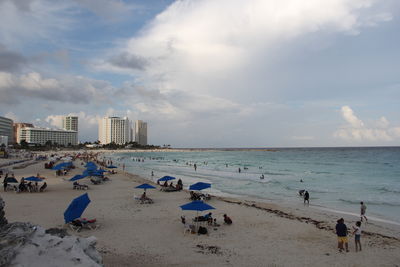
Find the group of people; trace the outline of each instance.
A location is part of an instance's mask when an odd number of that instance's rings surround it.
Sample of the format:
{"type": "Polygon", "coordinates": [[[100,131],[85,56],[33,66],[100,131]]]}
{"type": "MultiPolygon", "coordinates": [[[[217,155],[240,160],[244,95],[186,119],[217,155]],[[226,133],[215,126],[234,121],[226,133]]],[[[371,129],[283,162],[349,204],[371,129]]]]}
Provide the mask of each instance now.
{"type": "Polygon", "coordinates": [[[309,204],[309,202],[310,196],[308,191],[306,190],[299,190],[299,195],[303,197],[304,203],[305,205],[306,203],[309,204]]]}
{"type": "MultiPolygon", "coordinates": [[[[6,174],[3,180],[3,186],[4,192],[9,191],[7,190],[12,190],[16,192],[41,192],[47,187],[47,183],[45,182],[44,181],[43,185],[39,186],[38,182],[34,182],[34,183],[30,181],[28,182],[25,181],[24,177],[22,177],[19,184],[17,186],[17,181],[13,175],[9,176],[6,174]],[[9,183],[10,179],[15,180],[15,184],[14,182],[9,183]]],[[[43,176],[42,179],[44,179],[43,176]]]]}
{"type": "Polygon", "coordinates": [[[183,183],[181,179],[180,178],[175,186],[171,181],[169,185],[167,180],[162,185],[158,180],[157,183],[159,186],[160,184],[162,188],[160,189],[163,191],[171,192],[172,191],[179,191],[183,189],[183,183]]]}
{"type": "MultiPolygon", "coordinates": [[[[340,218],[337,222],[336,227],[336,232],[338,239],[338,246],[339,252],[345,251],[344,250],[349,253],[348,240],[348,236],[349,230],[344,222],[344,218],[340,218]]],[[[360,251],[362,250],[361,241],[361,235],[362,231],[361,228],[362,222],[365,218],[366,223],[368,220],[366,216],[366,205],[361,200],[360,205],[360,220],[356,222],[354,227],[353,228],[352,234],[354,235],[355,246],[356,252],[360,251]]]]}
{"type": "Polygon", "coordinates": [[[195,191],[190,191],[190,199],[194,201],[195,200],[201,200],[208,199],[206,200],[210,199],[210,196],[207,194],[199,193],[193,192],[195,191]]]}
{"type": "MultiPolygon", "coordinates": [[[[214,227],[219,227],[220,225],[217,221],[217,219],[212,217],[212,213],[210,212],[202,216],[195,217],[193,220],[195,222],[207,222],[208,225],[214,227]]],[[[181,222],[190,229],[192,233],[195,233],[195,226],[191,224],[192,225],[187,225],[186,220],[187,219],[183,216],[181,216],[181,222]]],[[[224,224],[231,225],[233,222],[231,218],[225,214],[223,216],[224,224]]],[[[198,232],[199,230],[199,234],[204,227],[200,226],[198,232]]]]}

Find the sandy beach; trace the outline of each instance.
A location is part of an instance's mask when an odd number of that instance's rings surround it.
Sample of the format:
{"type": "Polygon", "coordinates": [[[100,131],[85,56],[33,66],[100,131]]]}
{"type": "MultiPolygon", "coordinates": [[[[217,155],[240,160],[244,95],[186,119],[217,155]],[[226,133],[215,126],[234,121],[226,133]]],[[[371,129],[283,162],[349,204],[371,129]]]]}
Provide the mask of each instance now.
{"type": "MultiPolygon", "coordinates": [[[[216,208],[211,211],[221,227],[208,227],[209,235],[184,234],[184,227],[180,220],[180,216],[185,215],[187,219],[195,217],[196,213],[192,211],[182,211],[178,206],[190,202],[189,193],[185,191],[166,193],[156,189],[147,191],[149,196],[154,200],[154,204],[141,204],[134,200],[133,195],[140,195],[142,191],[133,187],[147,181],[140,177],[117,169],[118,174],[109,175],[111,180],[100,185],[92,185],[88,179],[81,181],[90,187],[89,191],[73,190],[71,182],[63,180],[83,171],[82,161],[78,160],[73,163],[78,167],[64,177],[55,177],[55,171],[44,169],[44,160],[20,169],[12,169],[18,180],[22,177],[39,174],[45,177],[48,187],[44,193],[27,193],[1,192],[1,196],[6,203],[6,216],[9,222],[20,221],[29,221],[47,228],[54,227],[64,227],[63,213],[72,199],[86,192],[92,201],[82,216],[88,218],[96,218],[101,228],[94,230],[84,230],[78,233],[70,232],[84,237],[95,236],[98,240],[97,248],[102,253],[104,266],[397,266],[400,262],[400,227],[377,222],[371,222],[364,226],[362,238],[363,251],[356,254],[353,235],[349,237],[350,253],[339,253],[337,249],[337,239],[333,230],[339,215],[326,211],[319,211],[309,208],[285,207],[275,203],[261,203],[241,199],[213,198],[207,203],[216,208]],[[222,217],[226,212],[233,220],[233,225],[224,225],[222,217]]],[[[356,218],[343,216],[349,229],[355,224],[356,218]]]]}

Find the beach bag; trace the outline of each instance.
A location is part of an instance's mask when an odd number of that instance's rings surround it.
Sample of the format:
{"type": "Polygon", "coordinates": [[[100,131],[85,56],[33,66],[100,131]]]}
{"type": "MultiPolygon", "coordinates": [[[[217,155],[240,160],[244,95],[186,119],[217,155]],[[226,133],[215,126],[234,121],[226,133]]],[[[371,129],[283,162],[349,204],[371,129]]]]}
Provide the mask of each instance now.
{"type": "Polygon", "coordinates": [[[207,234],[207,228],[200,226],[198,230],[198,234],[207,234]]]}

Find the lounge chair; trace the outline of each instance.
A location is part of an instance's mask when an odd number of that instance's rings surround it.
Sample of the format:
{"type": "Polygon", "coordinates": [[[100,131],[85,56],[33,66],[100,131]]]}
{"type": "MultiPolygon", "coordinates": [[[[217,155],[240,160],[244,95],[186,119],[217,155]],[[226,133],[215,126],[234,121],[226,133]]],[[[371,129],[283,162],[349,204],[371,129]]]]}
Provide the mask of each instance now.
{"type": "Polygon", "coordinates": [[[76,219],[69,223],[68,224],[72,231],[79,232],[83,229],[95,230],[99,228],[99,226],[100,225],[96,224],[96,219],[87,220],[86,218],[81,218],[83,219],[76,219]]]}
{"type": "Polygon", "coordinates": [[[90,179],[91,182],[96,185],[101,184],[101,181],[97,180],[96,180],[92,178],[93,179],[90,179]]]}

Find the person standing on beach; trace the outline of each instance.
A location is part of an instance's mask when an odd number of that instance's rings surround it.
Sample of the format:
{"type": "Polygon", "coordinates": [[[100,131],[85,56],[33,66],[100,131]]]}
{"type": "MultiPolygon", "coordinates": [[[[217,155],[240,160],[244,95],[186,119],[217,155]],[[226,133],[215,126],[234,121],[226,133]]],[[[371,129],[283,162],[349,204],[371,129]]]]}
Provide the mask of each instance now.
{"type": "Polygon", "coordinates": [[[125,164],[123,164],[122,167],[123,167],[123,171],[125,171],[125,164]]]}
{"type": "Polygon", "coordinates": [[[347,235],[348,231],[347,227],[344,223],[344,219],[342,218],[338,220],[336,226],[336,232],[338,239],[338,246],[339,252],[342,252],[344,250],[343,245],[345,245],[346,251],[347,252],[349,252],[348,246],[348,242],[347,235]]]}
{"type": "Polygon", "coordinates": [[[361,207],[360,205],[360,212],[361,221],[362,223],[364,217],[367,223],[367,220],[368,222],[366,215],[365,216],[366,211],[366,207],[367,208],[365,204],[363,204],[365,203],[361,201],[360,203],[361,207]]]}
{"type": "Polygon", "coordinates": [[[355,227],[353,227],[354,231],[353,232],[355,238],[355,242],[356,252],[361,251],[362,249],[360,240],[361,238],[361,221],[357,221],[355,227]]]}
{"type": "Polygon", "coordinates": [[[238,171],[240,174],[241,172],[241,168],[239,166],[238,171]]]}
{"type": "Polygon", "coordinates": [[[197,171],[197,166],[195,162],[194,165],[194,170],[197,171]]]}
{"type": "Polygon", "coordinates": [[[309,206],[309,195],[308,191],[305,191],[304,196],[304,204],[306,204],[306,201],[309,206]]]}

